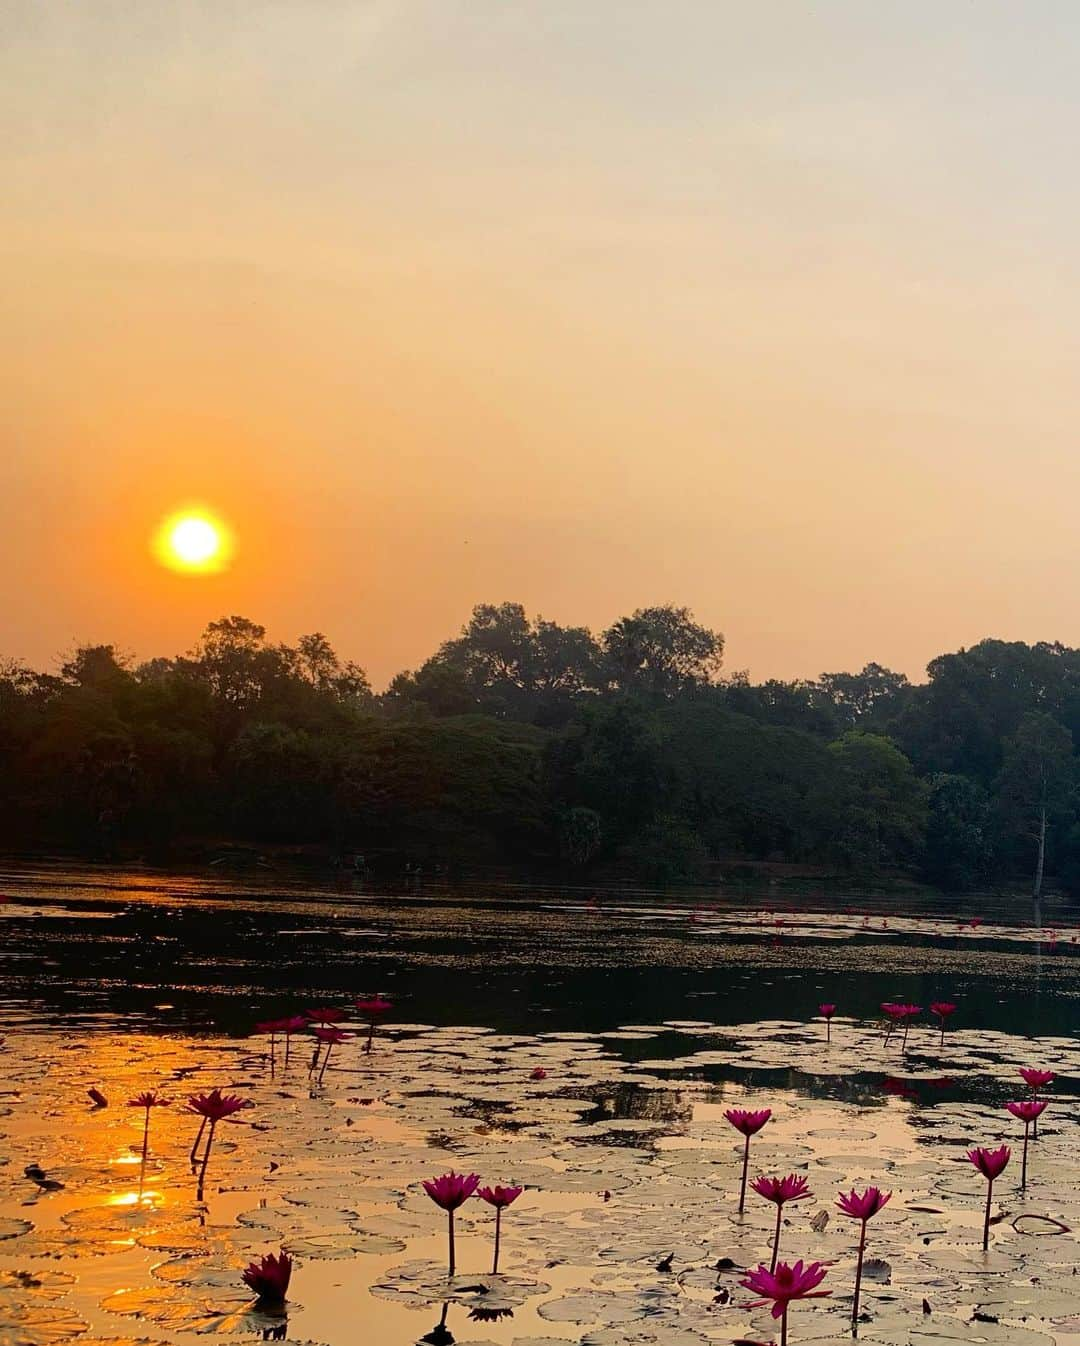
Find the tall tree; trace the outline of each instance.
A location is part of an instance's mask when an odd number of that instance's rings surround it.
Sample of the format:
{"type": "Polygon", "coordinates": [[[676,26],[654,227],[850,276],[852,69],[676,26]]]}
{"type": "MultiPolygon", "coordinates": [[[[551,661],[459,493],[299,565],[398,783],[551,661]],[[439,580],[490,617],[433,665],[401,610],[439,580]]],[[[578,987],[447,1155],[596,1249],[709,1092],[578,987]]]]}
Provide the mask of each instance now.
{"type": "Polygon", "coordinates": [[[680,692],[713,683],[723,662],[724,636],[695,622],[689,608],[664,605],[636,610],[631,616],[620,619],[603,633],[602,643],[612,681],[622,690],[641,693],[654,698],[668,698],[680,692]]]}
{"type": "Polygon", "coordinates": [[[875,662],[870,662],[858,673],[823,673],[819,680],[821,689],[836,708],[839,717],[847,727],[854,727],[867,720],[887,705],[895,705],[911,685],[904,674],[895,672],[875,662]]]}
{"type": "Polygon", "coordinates": [[[1072,804],[1075,779],[1072,734],[1049,714],[1028,711],[1020,720],[1015,733],[1005,742],[1002,772],[999,781],[999,803],[1007,826],[1034,845],[1035,867],[1032,895],[1038,900],[1042,893],[1049,835],[1052,827],[1066,817],[1072,804]]]}

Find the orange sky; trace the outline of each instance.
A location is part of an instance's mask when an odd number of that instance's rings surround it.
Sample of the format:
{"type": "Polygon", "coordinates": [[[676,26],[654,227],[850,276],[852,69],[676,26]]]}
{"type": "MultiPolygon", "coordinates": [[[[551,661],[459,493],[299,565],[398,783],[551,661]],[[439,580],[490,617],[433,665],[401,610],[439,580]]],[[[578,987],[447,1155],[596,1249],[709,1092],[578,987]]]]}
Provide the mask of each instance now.
{"type": "Polygon", "coordinates": [[[75,641],[115,641],[140,656],[188,649],[208,619],[233,611],[263,621],[280,640],[319,628],[380,685],[458,629],[474,602],[514,599],[552,619],[601,627],[635,606],[675,600],[728,635],[727,668],[789,678],[880,660],[917,676],[931,655],[983,637],[1080,639],[1072,582],[1080,566],[1076,276],[1080,198],[1074,174],[1080,15],[1064,0],[952,2],[597,0],[268,0],[261,4],[13,0],[0,59],[4,293],[0,518],[0,653],[48,664],[75,641]],[[204,499],[236,528],[239,554],[226,576],[184,578],[155,565],[147,541],[161,518],[190,498],[204,499]]]}

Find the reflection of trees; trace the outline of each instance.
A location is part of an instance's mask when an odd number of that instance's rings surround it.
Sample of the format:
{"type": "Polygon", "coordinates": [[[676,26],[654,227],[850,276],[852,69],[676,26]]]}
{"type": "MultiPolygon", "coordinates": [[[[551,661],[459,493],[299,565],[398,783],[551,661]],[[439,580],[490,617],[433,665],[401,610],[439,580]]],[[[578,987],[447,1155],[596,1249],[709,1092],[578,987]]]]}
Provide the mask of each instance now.
{"type": "Polygon", "coordinates": [[[664,1123],[688,1122],[693,1116],[693,1099],[680,1091],[649,1089],[635,1083],[626,1083],[607,1087],[601,1097],[594,1099],[596,1105],[594,1111],[584,1116],[583,1121],[590,1124],[607,1120],[643,1120],[664,1123]]]}

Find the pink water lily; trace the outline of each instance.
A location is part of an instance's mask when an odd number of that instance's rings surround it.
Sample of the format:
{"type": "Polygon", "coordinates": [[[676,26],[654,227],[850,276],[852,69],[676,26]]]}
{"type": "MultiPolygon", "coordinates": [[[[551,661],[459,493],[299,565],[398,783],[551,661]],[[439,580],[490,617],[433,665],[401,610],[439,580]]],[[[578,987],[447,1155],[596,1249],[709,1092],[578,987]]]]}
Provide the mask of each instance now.
{"type": "Polygon", "coordinates": [[[448,1274],[453,1277],[456,1267],[454,1214],[475,1191],[480,1181],[478,1174],[461,1175],[452,1170],[438,1178],[424,1181],[422,1185],[431,1199],[448,1213],[448,1235],[449,1241],[448,1274]]]}
{"type": "Polygon", "coordinates": [[[285,1036],[285,1047],[284,1068],[287,1069],[289,1062],[291,1042],[291,1038],[294,1033],[305,1030],[309,1025],[309,1020],[306,1015],[294,1015],[283,1018],[280,1022],[282,1031],[285,1036]]]}
{"type": "Polygon", "coordinates": [[[835,1003],[823,1003],[818,1006],[819,1015],[826,1020],[827,1042],[831,1040],[831,1019],[835,1015],[837,1007],[835,1003]]]}
{"type": "Polygon", "coordinates": [[[750,1185],[756,1193],[776,1205],[777,1209],[770,1270],[774,1269],[777,1262],[783,1207],[787,1202],[796,1202],[810,1197],[811,1193],[809,1189],[807,1179],[799,1175],[791,1174],[783,1178],[760,1176],[750,1185]]]}
{"type": "MultiPolygon", "coordinates": [[[[1042,1069],[1030,1068],[1021,1068],[1019,1073],[1032,1091],[1032,1097],[1037,1099],[1040,1091],[1053,1082],[1055,1078],[1054,1072],[1042,1069]]],[[[1032,1130],[1033,1139],[1038,1137],[1038,1122],[1036,1118],[1032,1130]]]]}
{"type": "Polygon", "coordinates": [[[861,1224],[852,1312],[852,1331],[857,1331],[858,1315],[867,1231],[867,1221],[881,1211],[891,1198],[892,1192],[882,1192],[878,1187],[869,1186],[861,1193],[854,1189],[847,1194],[840,1194],[836,1203],[842,1214],[859,1220],[861,1224]]]}
{"type": "Polygon", "coordinates": [[[761,1265],[739,1284],[761,1297],[749,1306],[756,1307],[771,1303],[771,1316],[781,1322],[781,1346],[787,1346],[787,1322],[790,1303],[797,1299],[829,1296],[832,1292],[817,1289],[827,1274],[825,1269],[818,1261],[805,1265],[801,1259],[792,1266],[782,1263],[770,1271],[761,1265]]]}
{"type": "Polygon", "coordinates": [[[203,1136],[205,1128],[209,1125],[197,1186],[197,1199],[202,1200],[209,1156],[214,1138],[217,1124],[239,1111],[254,1106],[251,1100],[228,1094],[224,1094],[217,1088],[208,1093],[193,1095],[188,1099],[187,1108],[202,1118],[190,1156],[191,1163],[194,1171],[199,1143],[203,1136]]]}
{"type": "Polygon", "coordinates": [[[250,1263],[242,1274],[242,1280],[257,1296],[265,1305],[281,1305],[285,1300],[292,1273],[292,1261],[288,1254],[283,1250],[277,1255],[272,1254],[264,1255],[259,1261],[250,1263]]]}
{"type": "Polygon", "coordinates": [[[1011,1151],[1007,1145],[1003,1145],[994,1151],[984,1147],[976,1147],[966,1155],[969,1160],[987,1180],[988,1185],[984,1219],[983,1241],[982,1245],[984,1253],[988,1248],[993,1182],[1003,1172],[1011,1157],[1011,1151]]]}
{"type": "Polygon", "coordinates": [[[940,1022],[941,1035],[940,1046],[943,1047],[945,1030],[947,1021],[957,1009],[957,1005],[951,1002],[938,1001],[930,1003],[929,1010],[940,1022]]]}
{"type": "Polygon", "coordinates": [[[144,1091],[127,1100],[127,1107],[144,1108],[144,1130],[142,1143],[139,1182],[139,1195],[141,1200],[142,1191],[148,1154],[148,1141],[150,1118],[152,1108],[169,1106],[172,1101],[161,1096],[155,1091],[144,1091]]]}
{"type": "Polygon", "coordinates": [[[522,1193],[524,1188],[520,1186],[505,1186],[496,1185],[479,1188],[475,1195],[495,1208],[495,1236],[492,1275],[498,1274],[501,1229],[501,1218],[503,1210],[510,1206],[522,1193]]]}
{"type": "MultiPolygon", "coordinates": [[[[333,1026],[328,1025],[315,1027],[313,1031],[320,1047],[325,1046],[325,1052],[317,1079],[317,1084],[321,1086],[330,1057],[334,1046],[348,1040],[354,1035],[350,1032],[333,1026]]],[[[319,1046],[316,1050],[316,1061],[318,1057],[319,1046]]]]}
{"type": "Polygon", "coordinates": [[[372,1050],[376,1024],[378,1020],[392,1009],[392,1002],[377,994],[372,996],[361,997],[354,1003],[358,1013],[368,1021],[368,1034],[364,1051],[369,1054],[372,1050]]]}
{"type": "Polygon", "coordinates": [[[1024,1137],[1022,1157],[1021,1191],[1026,1190],[1026,1183],[1029,1137],[1032,1126],[1044,1112],[1048,1105],[1046,1101],[1033,1098],[1025,1100],[1008,1102],[1005,1107],[1013,1115],[1024,1122],[1024,1137]]]}
{"type": "Polygon", "coordinates": [[[750,1138],[764,1127],[772,1116],[771,1109],[752,1111],[741,1109],[727,1109],[724,1114],[729,1123],[745,1137],[738,1212],[741,1216],[744,1212],[747,1181],[750,1138]]]}

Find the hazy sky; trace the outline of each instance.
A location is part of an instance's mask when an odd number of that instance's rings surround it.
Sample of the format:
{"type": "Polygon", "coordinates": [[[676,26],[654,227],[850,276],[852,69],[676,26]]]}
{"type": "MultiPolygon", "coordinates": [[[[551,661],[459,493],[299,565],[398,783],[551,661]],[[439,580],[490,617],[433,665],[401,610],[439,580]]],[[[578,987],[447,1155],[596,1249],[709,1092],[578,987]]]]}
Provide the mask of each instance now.
{"type": "Polygon", "coordinates": [[[7,0],[0,47],[3,440],[0,468],[0,652],[46,663],[75,642],[115,640],[139,656],[188,649],[208,619],[229,612],[257,618],[282,640],[318,628],[380,683],[457,631],[475,602],[517,599],[550,619],[599,627],[637,606],[675,600],[727,634],[727,668],[787,678],[882,661],[916,676],[932,654],[989,636],[1080,642],[1080,345],[1079,10],[1073,0],[193,0],[7,0]],[[214,506],[237,530],[238,558],[225,576],[182,578],[155,565],[147,541],[160,518],[192,498],[214,506]]]}

